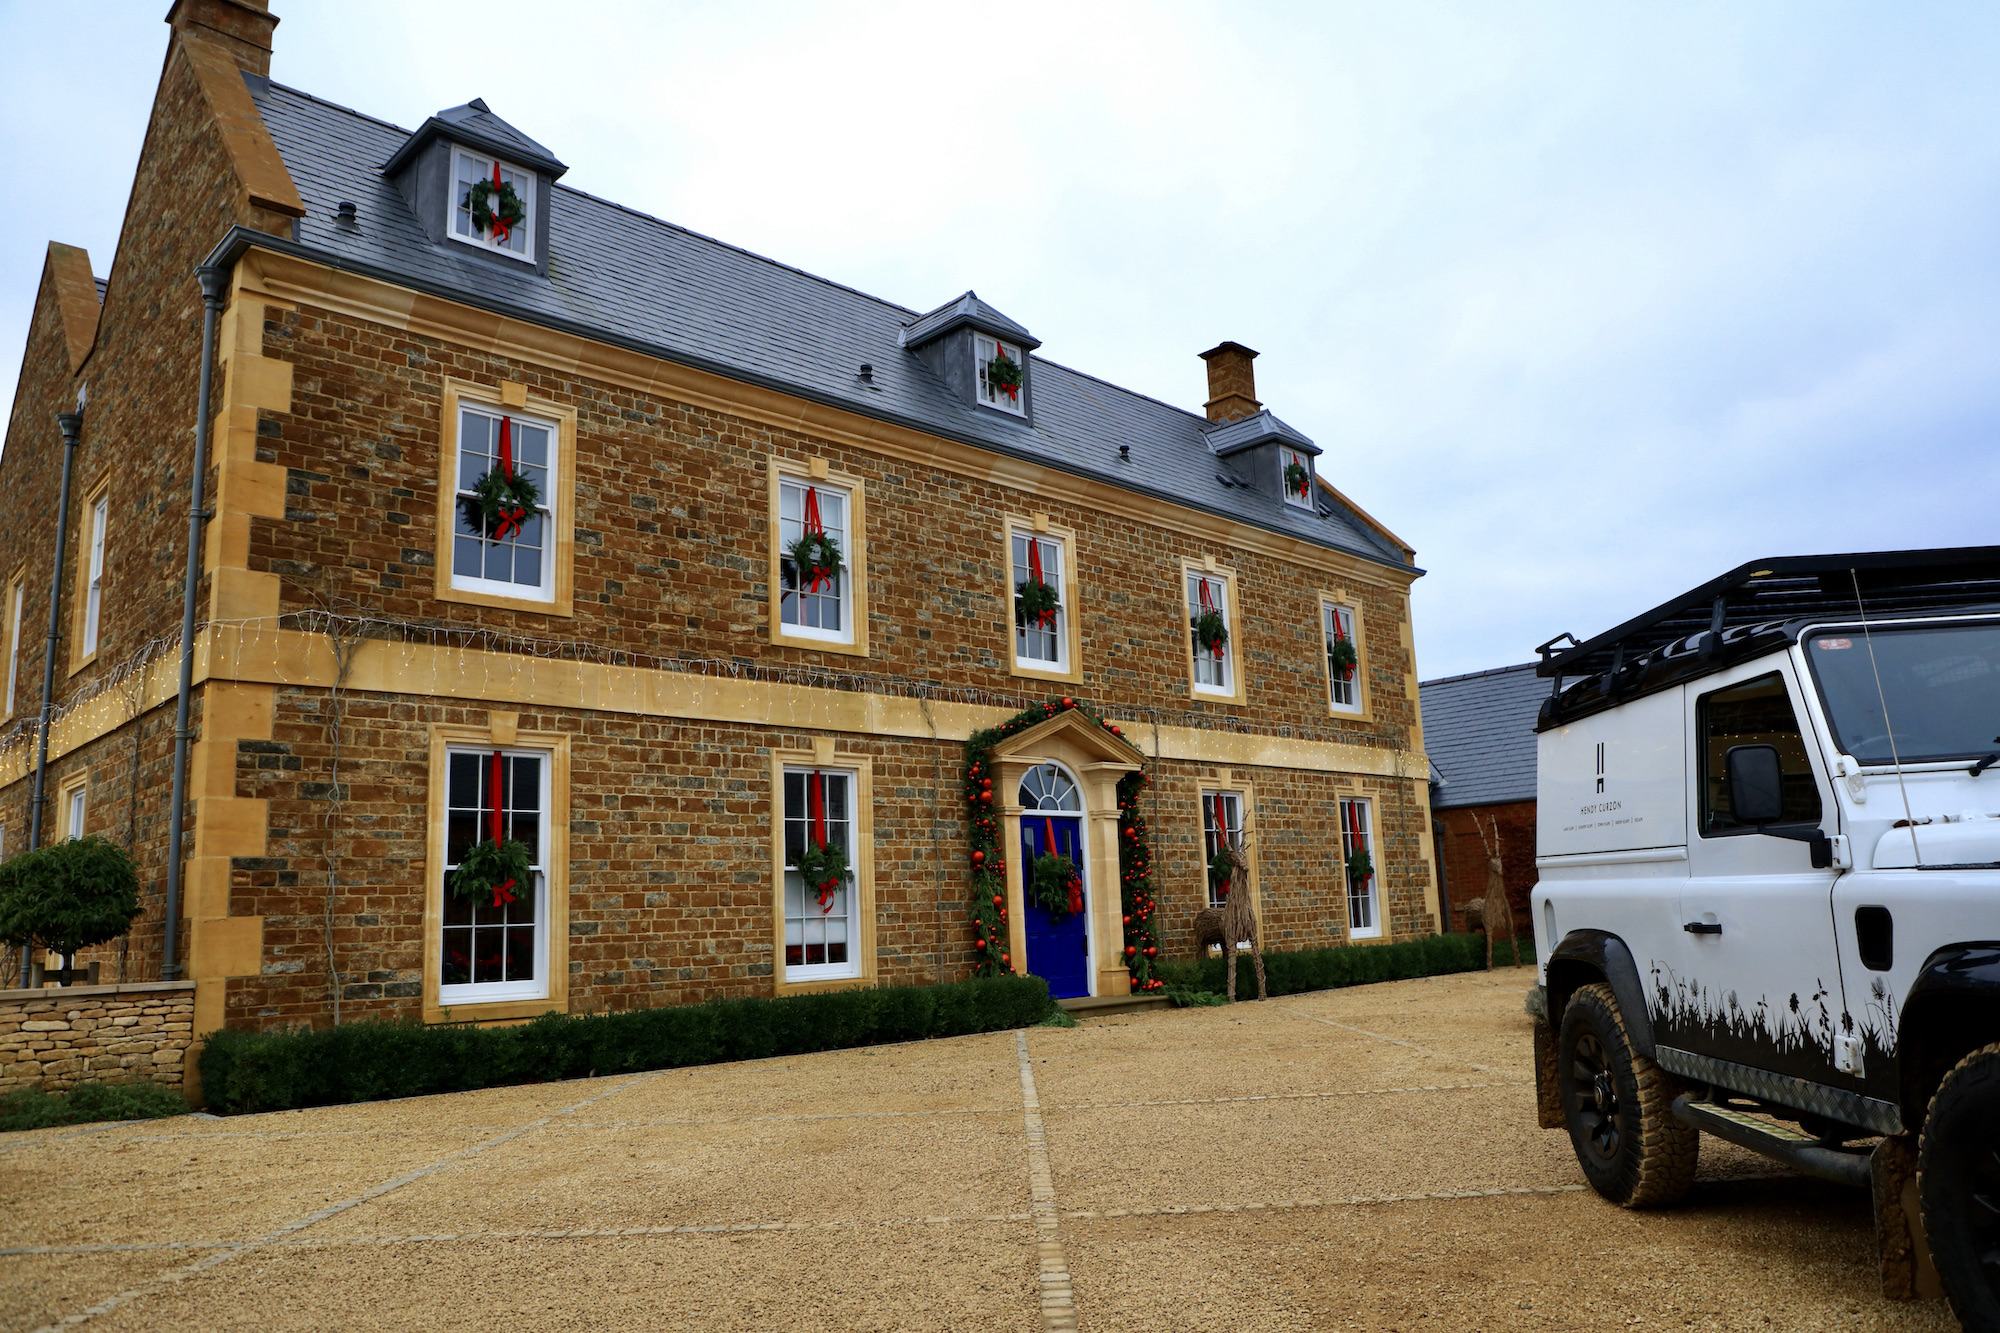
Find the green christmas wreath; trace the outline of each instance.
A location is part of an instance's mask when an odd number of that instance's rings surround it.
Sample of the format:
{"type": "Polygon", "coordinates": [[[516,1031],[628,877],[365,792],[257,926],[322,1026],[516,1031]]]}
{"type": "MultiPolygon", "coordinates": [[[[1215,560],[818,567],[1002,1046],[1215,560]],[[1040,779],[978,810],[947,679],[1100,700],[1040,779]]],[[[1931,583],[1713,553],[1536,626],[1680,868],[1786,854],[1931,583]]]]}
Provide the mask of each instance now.
{"type": "Polygon", "coordinates": [[[532,856],[527,844],[514,840],[483,840],[468,851],[451,876],[450,888],[455,897],[477,900],[491,894],[493,907],[515,898],[511,888],[524,890],[532,878],[532,856]]]}
{"type": "Polygon", "coordinates": [[[1227,847],[1219,847],[1209,860],[1207,869],[1212,891],[1217,898],[1226,898],[1232,883],[1234,869],[1227,847]]]}
{"type": "Polygon", "coordinates": [[[795,567],[797,584],[801,589],[818,584],[823,580],[830,585],[839,576],[843,567],[842,555],[837,540],[825,532],[807,532],[789,546],[787,552],[795,567]]]}
{"type": "Polygon", "coordinates": [[[1367,849],[1358,847],[1347,854],[1345,864],[1350,886],[1358,887],[1367,881],[1374,873],[1374,865],[1367,849]]]}
{"type": "Polygon", "coordinates": [[[1191,618],[1191,626],[1197,646],[1204,652],[1218,653],[1228,645],[1229,633],[1221,612],[1216,609],[1208,609],[1191,618]]]}
{"type": "Polygon", "coordinates": [[[1303,498],[1309,493],[1310,473],[1304,465],[1293,461],[1285,467],[1283,477],[1287,489],[1303,498]]]}
{"type": "Polygon", "coordinates": [[[1031,576],[1017,586],[1016,609],[1017,623],[1022,626],[1037,625],[1046,627],[1061,604],[1056,589],[1047,582],[1031,576]]]}
{"type": "Polygon", "coordinates": [[[510,183],[502,183],[496,188],[492,180],[483,178],[472,185],[469,199],[473,225],[481,233],[493,231],[497,215],[503,232],[509,233],[525,220],[525,205],[510,183]]]}
{"type": "Polygon", "coordinates": [[[847,883],[851,873],[848,859],[844,850],[836,846],[818,847],[809,841],[806,850],[800,857],[795,867],[803,880],[806,888],[816,896],[823,911],[830,910],[832,895],[847,883]]]}
{"type": "Polygon", "coordinates": [[[1019,364],[1003,352],[988,363],[987,374],[989,384],[994,391],[1018,390],[1022,383],[1022,372],[1019,364]]]}
{"type": "Polygon", "coordinates": [[[1045,853],[1035,858],[1031,867],[1030,889],[1035,900],[1054,920],[1059,920],[1070,912],[1072,882],[1078,879],[1075,865],[1067,855],[1045,853]]]}
{"type": "Polygon", "coordinates": [[[1329,661],[1335,668],[1344,672],[1351,671],[1358,663],[1358,657],[1351,640],[1337,635],[1329,647],[1329,661]]]}
{"type": "Polygon", "coordinates": [[[540,500],[539,490],[533,481],[520,471],[506,473],[496,465],[483,474],[473,488],[473,494],[460,499],[468,523],[498,540],[519,531],[524,520],[534,515],[540,500]]]}

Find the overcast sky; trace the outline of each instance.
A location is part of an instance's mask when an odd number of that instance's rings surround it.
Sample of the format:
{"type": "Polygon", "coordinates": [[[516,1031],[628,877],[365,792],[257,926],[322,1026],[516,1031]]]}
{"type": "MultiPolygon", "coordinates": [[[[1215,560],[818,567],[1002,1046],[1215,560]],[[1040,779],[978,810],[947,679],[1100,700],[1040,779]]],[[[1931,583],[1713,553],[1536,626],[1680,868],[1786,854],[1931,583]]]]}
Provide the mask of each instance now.
{"type": "MultiPolygon", "coordinates": [[[[1325,475],[1419,551],[1414,615],[1425,679],[1525,660],[1558,631],[1595,632],[1744,561],[1761,555],[1994,542],[2000,464],[2000,9],[1989,5],[1726,4],[958,5],[277,2],[274,78],[412,129],[434,111],[478,96],[571,165],[566,183],[922,310],[970,287],[1038,334],[1045,356],[1196,411],[1207,394],[1198,352],[1226,338],[1256,347],[1259,397],[1322,446],[1325,475]]],[[[166,42],[166,0],[0,1],[0,152],[8,224],[0,230],[0,389],[9,403],[47,240],[83,245],[107,275],[166,42]]]]}

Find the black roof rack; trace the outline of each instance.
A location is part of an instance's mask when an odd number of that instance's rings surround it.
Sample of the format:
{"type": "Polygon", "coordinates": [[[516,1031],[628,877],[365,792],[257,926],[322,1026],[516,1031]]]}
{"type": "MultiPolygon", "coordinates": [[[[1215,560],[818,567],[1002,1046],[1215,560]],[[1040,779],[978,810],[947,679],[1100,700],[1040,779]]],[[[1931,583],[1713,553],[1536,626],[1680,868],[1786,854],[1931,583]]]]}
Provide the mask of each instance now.
{"type": "Polygon", "coordinates": [[[1768,651],[1787,621],[1857,615],[1857,583],[1869,618],[2000,605],[2000,546],[1778,557],[1749,562],[1616,627],[1581,642],[1566,632],[1538,647],[1537,675],[1555,680],[1540,726],[1545,727],[1687,677],[1713,671],[1751,651],[1768,651]],[[1565,691],[1565,679],[1583,686],[1565,691]]]}

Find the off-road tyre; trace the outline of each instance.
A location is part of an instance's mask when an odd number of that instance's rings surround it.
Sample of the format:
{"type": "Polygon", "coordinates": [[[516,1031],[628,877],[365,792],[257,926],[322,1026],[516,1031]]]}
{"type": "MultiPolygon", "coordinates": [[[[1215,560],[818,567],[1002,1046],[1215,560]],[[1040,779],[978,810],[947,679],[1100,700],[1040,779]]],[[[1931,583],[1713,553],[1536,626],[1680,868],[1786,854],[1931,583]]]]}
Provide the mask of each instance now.
{"type": "Polygon", "coordinates": [[[1693,1182],[1699,1150],[1699,1130],[1675,1119],[1670,1108],[1682,1085],[1651,1060],[1636,1052],[1610,986],[1597,982],[1577,989],[1564,1007],[1557,1042],[1558,1084],[1566,1128],[1588,1183],[1604,1198],[1630,1209],[1665,1207],[1681,1200],[1693,1182]]]}
{"type": "Polygon", "coordinates": [[[1966,1329],[1981,1333],[2000,1331],[2000,1042],[1968,1054],[1946,1075],[1929,1104],[1918,1149],[1918,1192],[1928,1247],[1952,1310],[1966,1329]]]}

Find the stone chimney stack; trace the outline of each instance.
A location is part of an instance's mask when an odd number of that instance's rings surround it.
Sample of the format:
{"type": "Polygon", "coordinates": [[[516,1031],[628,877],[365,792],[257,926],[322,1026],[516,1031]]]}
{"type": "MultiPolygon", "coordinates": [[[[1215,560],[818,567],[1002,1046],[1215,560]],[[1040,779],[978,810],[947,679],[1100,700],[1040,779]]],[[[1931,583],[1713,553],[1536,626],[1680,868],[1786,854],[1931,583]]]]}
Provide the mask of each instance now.
{"type": "Polygon", "coordinates": [[[228,53],[238,67],[260,77],[268,78],[272,48],[272,33],[279,20],[269,12],[268,0],[175,0],[165,21],[177,34],[196,36],[228,53]]]}
{"type": "Polygon", "coordinates": [[[1259,353],[1234,342],[1226,341],[1200,354],[1207,364],[1209,395],[1205,412],[1210,422],[1225,423],[1255,415],[1263,407],[1255,395],[1253,360],[1259,353]]]}

